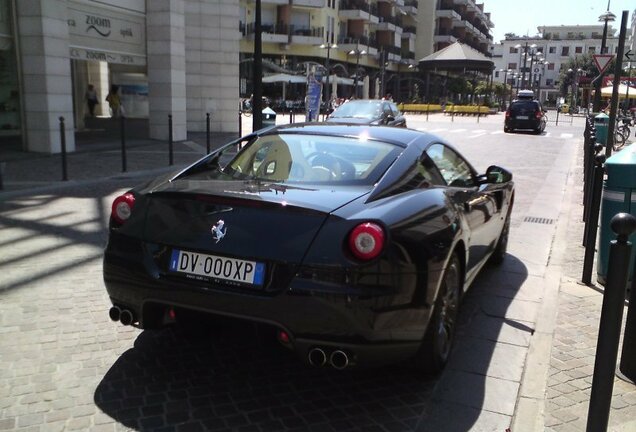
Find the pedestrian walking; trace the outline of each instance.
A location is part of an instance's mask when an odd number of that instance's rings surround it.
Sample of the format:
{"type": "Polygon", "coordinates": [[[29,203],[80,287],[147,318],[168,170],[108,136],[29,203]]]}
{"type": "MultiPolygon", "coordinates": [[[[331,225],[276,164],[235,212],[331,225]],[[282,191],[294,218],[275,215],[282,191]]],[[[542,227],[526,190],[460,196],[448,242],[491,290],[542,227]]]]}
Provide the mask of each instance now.
{"type": "Polygon", "coordinates": [[[110,108],[112,117],[116,118],[123,115],[123,109],[121,105],[121,102],[119,94],[119,87],[116,85],[112,85],[110,91],[105,100],[109,103],[110,108]]]}
{"type": "Polygon", "coordinates": [[[88,106],[90,118],[95,116],[95,108],[98,103],[99,105],[99,99],[96,90],[92,84],[88,84],[88,86],[85,94],[85,98],[88,106]]]}

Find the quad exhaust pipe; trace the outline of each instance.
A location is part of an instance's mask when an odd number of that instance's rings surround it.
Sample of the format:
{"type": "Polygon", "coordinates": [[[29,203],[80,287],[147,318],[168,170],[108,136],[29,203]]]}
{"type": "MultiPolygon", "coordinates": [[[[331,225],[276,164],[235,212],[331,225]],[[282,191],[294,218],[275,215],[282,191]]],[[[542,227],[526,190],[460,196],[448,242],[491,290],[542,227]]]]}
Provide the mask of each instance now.
{"type": "Polygon", "coordinates": [[[119,321],[123,325],[127,326],[132,324],[135,320],[134,315],[130,310],[126,309],[122,309],[117,306],[114,306],[109,309],[109,316],[111,320],[116,322],[119,321]]]}
{"type": "Polygon", "coordinates": [[[324,348],[316,347],[310,350],[308,354],[308,361],[311,366],[318,367],[322,367],[328,364],[338,370],[342,370],[352,365],[349,355],[344,351],[339,349],[335,350],[328,356],[324,348]]]}

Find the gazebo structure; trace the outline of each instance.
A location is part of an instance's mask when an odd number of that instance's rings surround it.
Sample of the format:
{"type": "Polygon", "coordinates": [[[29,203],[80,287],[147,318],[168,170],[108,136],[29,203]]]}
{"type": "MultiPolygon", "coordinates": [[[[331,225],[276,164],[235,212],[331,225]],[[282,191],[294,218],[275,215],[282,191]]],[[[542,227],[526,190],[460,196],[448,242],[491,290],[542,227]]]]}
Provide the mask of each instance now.
{"type": "Polygon", "coordinates": [[[489,80],[490,85],[492,85],[492,74],[494,67],[494,62],[480,52],[467,45],[457,42],[452,44],[426,57],[419,60],[419,71],[425,73],[426,89],[425,87],[426,100],[430,101],[431,96],[430,91],[432,78],[440,84],[434,87],[441,89],[442,94],[435,95],[442,98],[447,98],[447,89],[446,85],[449,77],[456,76],[460,76],[475,83],[480,74],[489,80]]]}

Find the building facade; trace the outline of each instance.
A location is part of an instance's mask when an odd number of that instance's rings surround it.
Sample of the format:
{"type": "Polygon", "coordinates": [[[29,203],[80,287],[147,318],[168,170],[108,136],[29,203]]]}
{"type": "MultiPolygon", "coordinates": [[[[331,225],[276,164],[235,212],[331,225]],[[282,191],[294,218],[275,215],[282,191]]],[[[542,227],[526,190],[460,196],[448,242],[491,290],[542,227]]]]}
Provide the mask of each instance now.
{"type": "MultiPolygon", "coordinates": [[[[484,12],[484,5],[466,0],[262,0],[262,38],[264,73],[305,74],[308,67],[316,66],[324,72],[329,63],[330,76],[337,75],[329,83],[333,86],[332,97],[350,97],[355,94],[359,97],[377,97],[387,92],[400,101],[414,97],[413,81],[417,81],[417,66],[418,60],[457,41],[467,44],[489,56],[492,37],[489,32],[493,25],[489,14],[484,12]],[[362,91],[354,92],[354,84],[361,85],[362,91]]],[[[249,97],[252,92],[252,73],[251,64],[254,35],[254,1],[240,0],[241,58],[241,97],[249,97]]],[[[272,85],[266,92],[281,97],[302,98],[303,92],[300,85],[281,83],[278,89],[272,85]]]]}
{"type": "Polygon", "coordinates": [[[168,115],[172,115],[174,140],[185,140],[187,131],[205,131],[206,113],[210,113],[212,130],[234,132],[238,127],[235,121],[240,33],[236,30],[240,10],[236,1],[227,0],[0,0],[0,136],[6,142],[19,140],[26,151],[53,153],[61,151],[60,116],[65,118],[67,150],[74,151],[74,130],[82,130],[87,112],[86,91],[90,83],[95,90],[99,101],[95,115],[110,116],[109,105],[105,99],[114,84],[127,117],[147,118],[150,138],[168,139],[168,115]]]}
{"type": "MultiPolygon", "coordinates": [[[[238,99],[252,94],[252,58],[254,50],[255,8],[252,0],[0,0],[0,145],[15,143],[28,151],[54,153],[61,152],[60,117],[64,118],[67,151],[75,150],[74,132],[85,129],[88,124],[87,87],[92,84],[99,102],[95,111],[96,116],[108,117],[114,114],[105,98],[115,87],[127,117],[147,119],[149,138],[168,139],[168,115],[172,116],[174,140],[186,139],[187,131],[205,131],[206,113],[210,113],[212,131],[237,132],[236,116],[238,99]]],[[[302,76],[311,68],[325,69],[327,62],[334,80],[330,82],[333,96],[350,97],[355,87],[357,97],[375,97],[391,92],[399,101],[423,96],[423,82],[417,74],[418,60],[457,40],[489,55],[490,29],[494,26],[483,5],[471,0],[262,0],[262,48],[265,73],[286,72],[302,76]]],[[[306,86],[300,84],[266,86],[264,94],[302,99],[306,86]]]]}
{"type": "MultiPolygon", "coordinates": [[[[535,37],[514,37],[508,38],[493,46],[493,60],[495,64],[494,81],[503,83],[505,78],[508,85],[512,85],[513,93],[520,89],[533,89],[538,99],[542,101],[556,101],[560,95],[559,76],[570,59],[587,54],[601,54],[603,24],[585,26],[546,26],[538,28],[539,34],[535,37]]],[[[606,41],[606,52],[615,54],[618,48],[618,38],[614,29],[609,24],[606,41]]],[[[592,78],[582,74],[575,77],[580,89],[588,89],[592,78]]]]}

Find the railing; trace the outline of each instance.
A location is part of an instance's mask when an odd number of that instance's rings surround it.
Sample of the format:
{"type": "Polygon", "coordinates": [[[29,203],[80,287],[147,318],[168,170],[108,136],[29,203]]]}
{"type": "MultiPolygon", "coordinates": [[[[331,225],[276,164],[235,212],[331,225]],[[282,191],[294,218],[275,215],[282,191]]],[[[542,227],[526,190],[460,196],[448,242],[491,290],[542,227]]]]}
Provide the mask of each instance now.
{"type": "Polygon", "coordinates": [[[406,33],[411,33],[415,34],[417,31],[415,26],[405,26],[407,27],[403,27],[403,32],[406,33]]]}
{"type": "MultiPolygon", "coordinates": [[[[261,23],[261,32],[263,33],[276,34],[280,34],[285,35],[289,34],[289,25],[281,23],[276,24],[268,23],[261,23]]],[[[249,23],[246,27],[246,35],[252,35],[255,31],[255,23],[249,23]]]]}
{"type": "Polygon", "coordinates": [[[314,37],[324,37],[324,27],[311,27],[291,25],[290,30],[291,35],[303,36],[314,37]]]}

